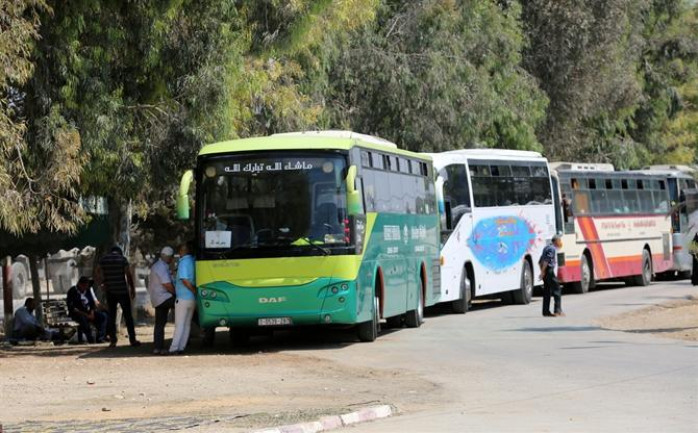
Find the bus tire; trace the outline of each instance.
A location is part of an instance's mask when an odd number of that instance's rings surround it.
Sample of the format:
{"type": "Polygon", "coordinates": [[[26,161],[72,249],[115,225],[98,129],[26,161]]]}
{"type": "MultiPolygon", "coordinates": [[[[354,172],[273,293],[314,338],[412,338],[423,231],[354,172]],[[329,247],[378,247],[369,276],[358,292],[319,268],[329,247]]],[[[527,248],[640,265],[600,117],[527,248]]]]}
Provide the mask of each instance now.
{"type": "Polygon", "coordinates": [[[380,331],[380,300],[376,293],[373,297],[372,314],[372,320],[358,324],[357,329],[357,335],[360,341],[365,342],[372,342],[376,340],[380,331]]]}
{"type": "Polygon", "coordinates": [[[647,249],[643,249],[642,260],[642,270],[640,275],[634,277],[634,281],[635,285],[642,286],[647,286],[651,283],[652,277],[652,265],[650,255],[647,249]]]}
{"type": "Polygon", "coordinates": [[[417,328],[421,326],[423,322],[424,306],[424,297],[423,295],[424,279],[420,277],[420,287],[418,291],[418,302],[417,307],[413,310],[408,311],[405,316],[405,323],[408,328],[417,328]]]}
{"type": "Polygon", "coordinates": [[[533,275],[530,264],[528,260],[524,260],[522,269],[521,282],[521,288],[518,290],[512,292],[511,295],[513,299],[513,303],[521,305],[529,304],[532,298],[533,292],[533,275]]]}
{"type": "Polygon", "coordinates": [[[245,329],[236,329],[231,327],[229,330],[229,339],[231,344],[236,347],[243,347],[249,345],[250,336],[250,332],[245,329]]]}
{"type": "Polygon", "coordinates": [[[460,295],[459,299],[452,301],[452,309],[454,313],[459,314],[465,314],[469,310],[471,302],[471,286],[469,277],[466,268],[463,271],[460,287],[460,295]]]}
{"type": "Polygon", "coordinates": [[[215,339],[216,331],[215,327],[211,327],[207,328],[202,329],[202,339],[201,341],[202,347],[207,348],[213,347],[215,343],[215,339]]]}
{"type": "Polygon", "coordinates": [[[580,281],[575,283],[571,284],[572,292],[578,294],[583,294],[587,293],[592,286],[593,275],[589,261],[586,254],[582,254],[582,259],[580,265],[580,273],[581,277],[580,281]]]}

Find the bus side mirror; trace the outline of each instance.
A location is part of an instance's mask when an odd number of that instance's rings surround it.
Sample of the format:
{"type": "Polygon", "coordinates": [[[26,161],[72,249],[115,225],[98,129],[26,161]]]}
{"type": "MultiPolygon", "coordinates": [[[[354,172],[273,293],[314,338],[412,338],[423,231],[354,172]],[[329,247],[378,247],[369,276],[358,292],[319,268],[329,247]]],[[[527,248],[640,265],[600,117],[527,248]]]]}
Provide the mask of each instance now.
{"type": "Polygon", "coordinates": [[[193,170],[187,170],[182,177],[176,201],[177,218],[181,220],[188,220],[190,217],[189,190],[191,184],[193,179],[193,170]]]}
{"type": "Polygon", "coordinates": [[[363,214],[363,208],[361,192],[357,187],[356,183],[357,181],[357,167],[353,165],[348,168],[346,179],[347,201],[347,210],[349,215],[358,215],[363,214]]]}
{"type": "Polygon", "coordinates": [[[447,230],[453,230],[452,210],[451,203],[450,201],[445,201],[444,204],[445,206],[444,213],[446,221],[445,225],[447,230]]]}

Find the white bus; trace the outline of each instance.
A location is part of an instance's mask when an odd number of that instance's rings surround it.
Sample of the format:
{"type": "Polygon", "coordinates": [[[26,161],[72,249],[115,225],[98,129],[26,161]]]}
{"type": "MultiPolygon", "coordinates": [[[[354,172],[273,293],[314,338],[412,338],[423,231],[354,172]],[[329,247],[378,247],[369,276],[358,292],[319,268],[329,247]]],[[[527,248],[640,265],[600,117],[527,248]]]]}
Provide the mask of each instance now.
{"type": "Polygon", "coordinates": [[[696,171],[690,167],[679,165],[663,165],[659,166],[651,166],[639,172],[662,177],[666,179],[673,211],[671,219],[673,247],[673,267],[663,275],[670,276],[689,277],[692,271],[692,257],[688,249],[698,228],[689,223],[689,214],[685,205],[685,190],[696,188],[696,181],[692,175],[696,171]]]}
{"type": "Polygon", "coordinates": [[[442,221],[441,262],[441,287],[440,302],[451,302],[455,312],[465,313],[473,297],[501,294],[502,301],[521,304],[529,303],[540,273],[537,262],[545,245],[555,233],[555,212],[553,202],[553,193],[547,160],[537,152],[491,149],[469,149],[432,154],[436,176],[437,197],[442,221]]]}
{"type": "Polygon", "coordinates": [[[554,183],[558,183],[562,195],[560,212],[563,230],[563,249],[558,255],[558,275],[560,282],[570,286],[576,293],[585,293],[600,280],[622,280],[629,284],[649,285],[653,274],[664,272],[672,268],[672,246],[669,191],[666,178],[653,174],[629,171],[614,171],[613,165],[605,164],[550,163],[555,170],[553,177],[554,183]]]}

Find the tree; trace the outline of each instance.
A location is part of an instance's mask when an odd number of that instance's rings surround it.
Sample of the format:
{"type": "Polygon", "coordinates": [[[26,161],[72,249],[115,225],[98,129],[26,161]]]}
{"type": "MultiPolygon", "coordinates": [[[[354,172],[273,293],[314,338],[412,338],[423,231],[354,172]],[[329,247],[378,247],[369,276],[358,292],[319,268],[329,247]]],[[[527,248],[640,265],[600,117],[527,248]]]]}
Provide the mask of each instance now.
{"type": "Polygon", "coordinates": [[[0,152],[3,160],[0,164],[0,189],[3,203],[0,207],[0,229],[16,234],[28,231],[36,231],[41,228],[52,231],[73,231],[82,220],[82,214],[77,201],[77,187],[80,181],[80,140],[74,127],[59,117],[50,115],[38,124],[36,138],[32,143],[26,140],[27,121],[24,106],[27,101],[22,89],[32,75],[34,68],[31,57],[32,49],[39,35],[39,15],[52,13],[43,0],[7,0],[0,5],[0,152]]]}
{"type": "Polygon", "coordinates": [[[647,162],[692,164],[698,161],[696,152],[698,148],[698,38],[698,5],[692,5],[682,0],[655,0],[645,19],[645,30],[646,46],[641,59],[639,70],[644,82],[644,97],[633,118],[636,126],[632,132],[636,140],[647,143],[648,152],[647,162]]]}
{"type": "MultiPolygon", "coordinates": [[[[232,129],[227,94],[230,68],[240,63],[239,22],[234,4],[213,1],[105,2],[79,0],[72,2],[56,2],[53,13],[42,12],[41,38],[35,48],[35,75],[23,88],[26,95],[23,111],[28,121],[28,141],[37,145],[43,141],[46,131],[63,122],[75,126],[82,144],[80,161],[85,165],[80,193],[107,196],[110,200],[114,227],[124,227],[120,220],[132,204],[136,212],[144,216],[149,213],[149,205],[169,193],[183,167],[191,164],[202,142],[230,137],[232,129]]],[[[119,232],[114,232],[112,239],[117,241],[119,232]]]]}
{"type": "Polygon", "coordinates": [[[329,125],[380,135],[412,150],[439,151],[477,146],[541,150],[533,129],[543,118],[546,100],[530,75],[520,68],[520,52],[524,43],[519,23],[520,8],[516,2],[499,5],[489,1],[456,2],[447,0],[432,0],[423,2],[381,1],[376,20],[360,28],[340,51],[329,73],[330,88],[327,98],[329,125]]]}
{"type": "Polygon", "coordinates": [[[545,122],[539,125],[537,133],[545,148],[547,156],[553,159],[615,162],[620,159],[633,165],[638,164],[637,143],[629,136],[627,128],[635,106],[641,97],[641,86],[636,73],[636,63],[642,48],[640,19],[647,6],[645,0],[613,0],[604,2],[556,0],[523,0],[523,24],[529,43],[524,52],[523,65],[538,81],[550,100],[547,110],[545,122]]]}

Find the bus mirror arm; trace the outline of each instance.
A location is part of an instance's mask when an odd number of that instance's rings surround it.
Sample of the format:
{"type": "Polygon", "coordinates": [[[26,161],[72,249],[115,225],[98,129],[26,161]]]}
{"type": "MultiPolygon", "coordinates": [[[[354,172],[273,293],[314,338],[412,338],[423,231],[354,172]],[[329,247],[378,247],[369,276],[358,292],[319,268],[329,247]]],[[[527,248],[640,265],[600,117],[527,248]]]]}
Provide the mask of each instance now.
{"type": "Polygon", "coordinates": [[[357,188],[357,168],[355,165],[351,165],[348,169],[346,179],[347,200],[348,214],[351,215],[356,215],[363,214],[363,203],[360,191],[357,188]]]}
{"type": "Polygon", "coordinates": [[[448,200],[444,202],[445,212],[446,225],[445,229],[450,231],[453,230],[452,213],[451,202],[448,200]]]}
{"type": "Polygon", "coordinates": [[[180,186],[176,200],[177,215],[178,219],[183,220],[188,220],[190,217],[189,192],[190,186],[193,180],[193,170],[187,170],[182,177],[180,184],[180,186]]]}

